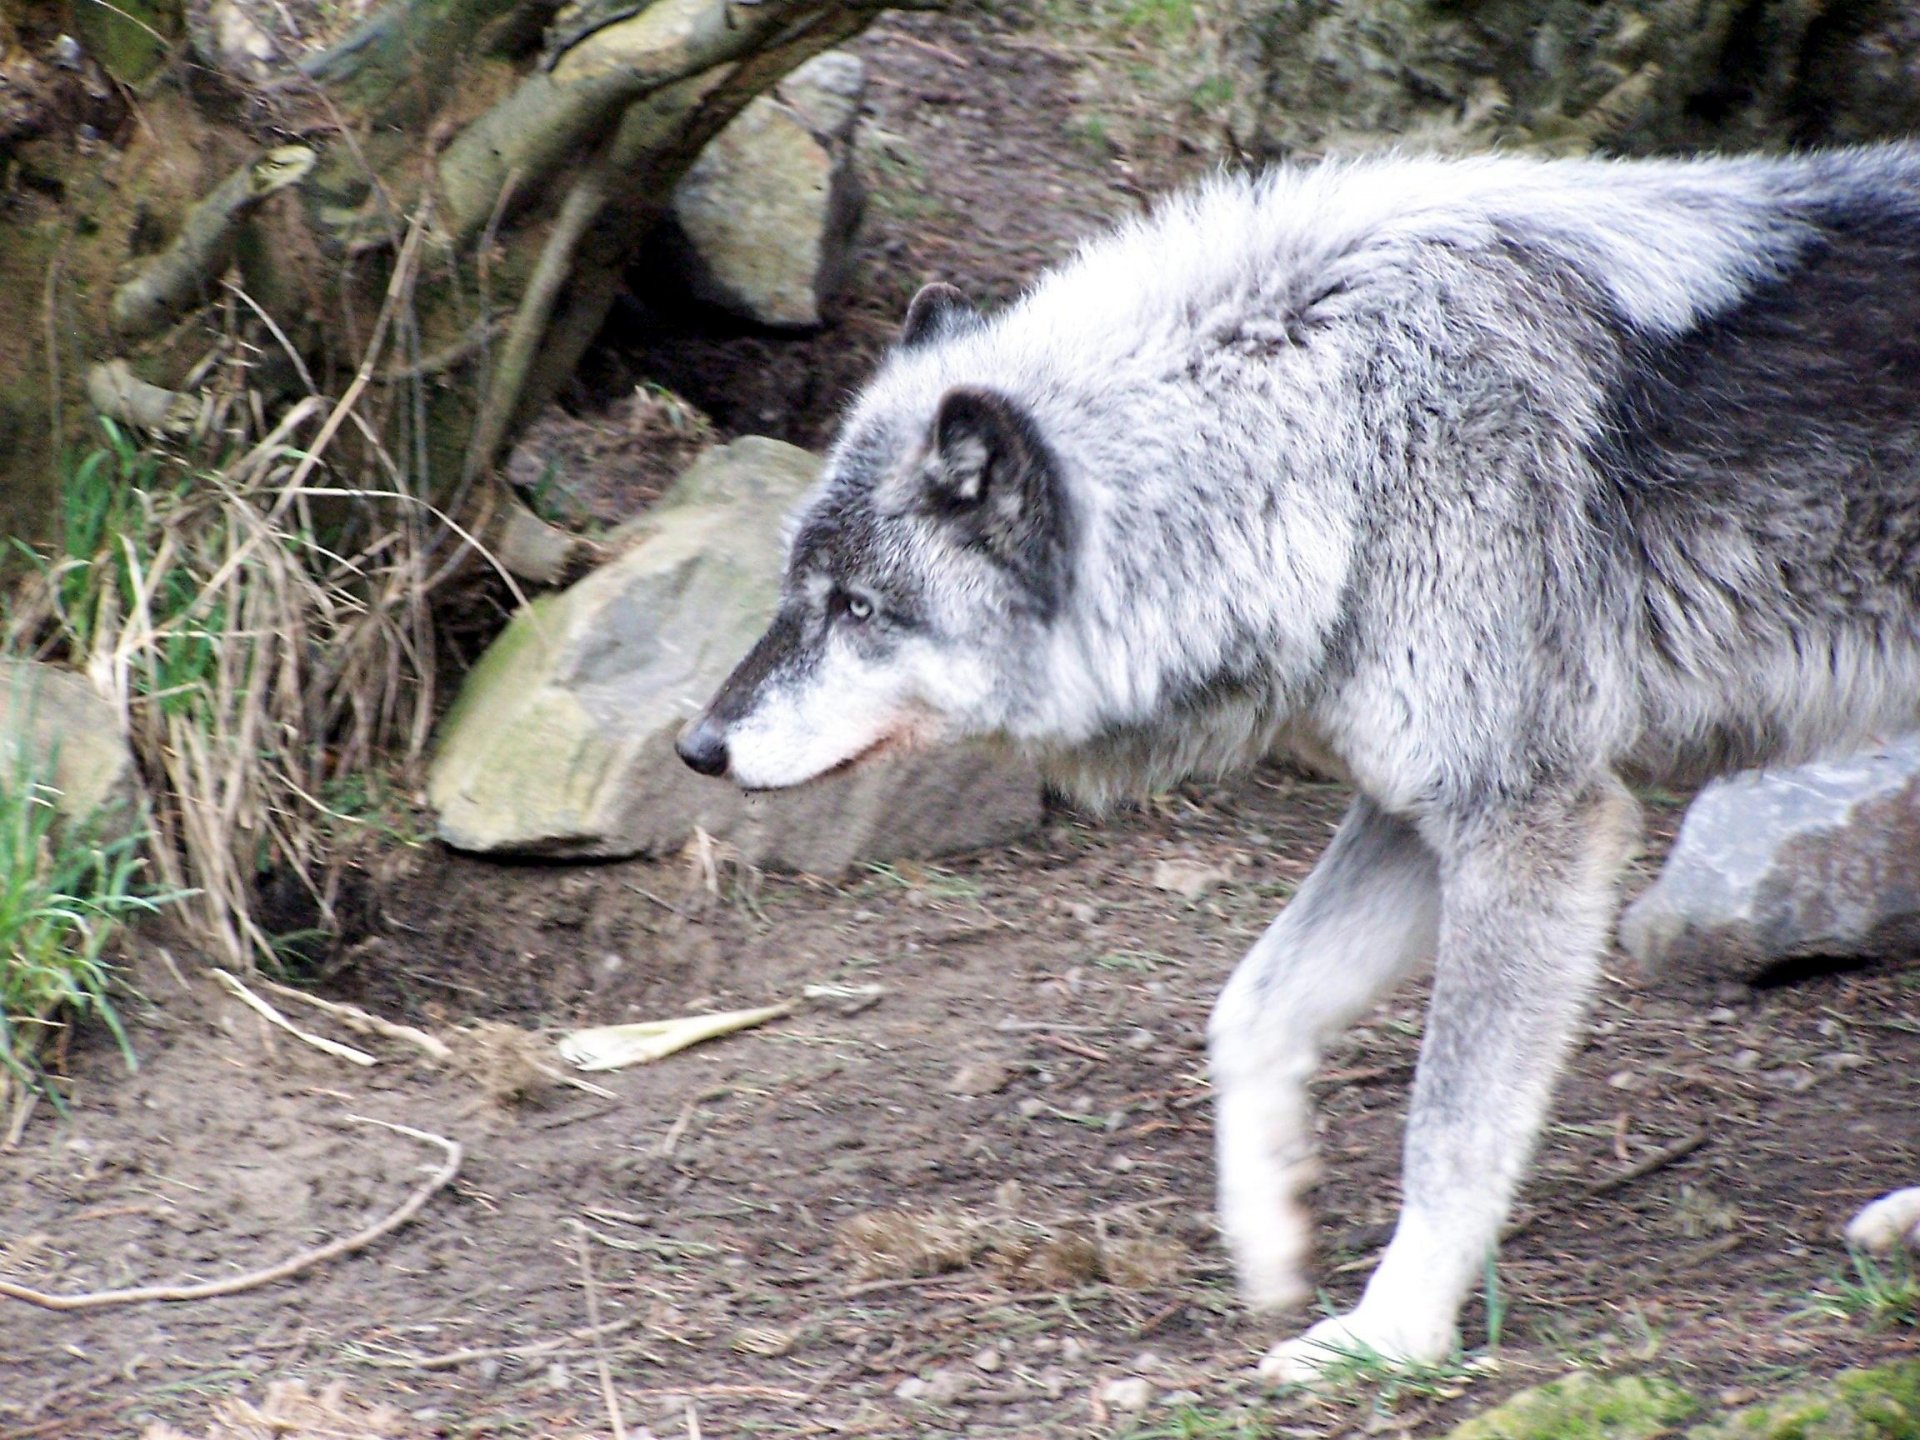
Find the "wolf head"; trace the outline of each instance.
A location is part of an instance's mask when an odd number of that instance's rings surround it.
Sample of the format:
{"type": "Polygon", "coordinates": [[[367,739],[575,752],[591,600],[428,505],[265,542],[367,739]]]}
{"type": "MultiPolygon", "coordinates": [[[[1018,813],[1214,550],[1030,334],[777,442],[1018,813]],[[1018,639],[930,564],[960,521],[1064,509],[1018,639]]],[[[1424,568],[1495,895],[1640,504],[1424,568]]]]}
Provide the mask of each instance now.
{"type": "Polygon", "coordinates": [[[1067,538],[1072,520],[1057,463],[1029,413],[1003,392],[955,380],[985,323],[952,286],[928,286],[909,307],[898,348],[849,416],[820,485],[797,515],[778,609],[767,631],[678,740],[677,751],[691,768],[756,790],[794,786],[890,750],[1000,732],[1020,694],[1018,657],[1032,655],[1070,585],[1067,538]]]}

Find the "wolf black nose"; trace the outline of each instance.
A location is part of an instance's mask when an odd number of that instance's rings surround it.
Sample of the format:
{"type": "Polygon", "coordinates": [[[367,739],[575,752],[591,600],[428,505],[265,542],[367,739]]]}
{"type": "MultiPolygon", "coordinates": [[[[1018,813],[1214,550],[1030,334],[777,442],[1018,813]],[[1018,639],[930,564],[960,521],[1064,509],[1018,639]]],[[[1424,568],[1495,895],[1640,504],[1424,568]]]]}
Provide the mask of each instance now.
{"type": "Polygon", "coordinates": [[[703,718],[683,730],[676,742],[676,750],[680,757],[690,768],[704,775],[716,777],[724,775],[729,767],[730,759],[725,738],[720,729],[703,718]]]}

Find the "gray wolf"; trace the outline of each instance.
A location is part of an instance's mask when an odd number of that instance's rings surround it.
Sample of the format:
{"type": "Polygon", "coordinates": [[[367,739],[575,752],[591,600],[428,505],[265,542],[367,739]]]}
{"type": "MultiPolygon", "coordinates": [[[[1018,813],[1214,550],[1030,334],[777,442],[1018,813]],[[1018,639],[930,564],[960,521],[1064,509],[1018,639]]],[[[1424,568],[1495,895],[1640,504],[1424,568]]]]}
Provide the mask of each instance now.
{"type": "MultiPolygon", "coordinates": [[[[989,735],[1036,753],[1065,789],[1100,800],[1291,747],[1350,777],[1358,797],[1316,871],[1233,974],[1210,1021],[1221,1222],[1246,1298],[1280,1308],[1307,1297],[1308,1228],[1297,1198],[1313,1167],[1305,1085],[1326,1040],[1414,966],[1431,965],[1434,985],[1408,1121],[1399,1226],[1357,1306],[1274,1350],[1266,1374],[1302,1379],[1345,1348],[1428,1362],[1449,1352],[1460,1304],[1488,1261],[1597,971],[1638,817],[1629,788],[1808,758],[1920,723],[1920,146],[1899,145],[1794,158],[1632,162],[1379,158],[1217,181],[1102,239],[992,317],[943,287],[921,293],[893,354],[852,404],[819,488],[797,513],[783,595],[770,628],[679,741],[687,763],[750,788],[792,786],[892,748],[989,735]]],[[[1863,1235],[1920,1221],[1910,1195],[1863,1217],[1863,1235]]]]}

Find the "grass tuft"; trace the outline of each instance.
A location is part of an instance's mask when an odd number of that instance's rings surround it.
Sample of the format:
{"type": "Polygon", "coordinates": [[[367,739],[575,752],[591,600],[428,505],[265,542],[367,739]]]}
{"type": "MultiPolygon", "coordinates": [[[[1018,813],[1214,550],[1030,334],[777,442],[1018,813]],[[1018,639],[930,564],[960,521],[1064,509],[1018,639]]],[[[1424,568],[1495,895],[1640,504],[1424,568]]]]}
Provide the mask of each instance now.
{"type": "Polygon", "coordinates": [[[72,465],[64,478],[64,537],[17,607],[7,636],[9,652],[58,658],[82,669],[121,711],[124,728],[153,792],[153,865],[160,885],[182,896],[181,917],[222,962],[245,970],[276,955],[283,941],[263,918],[263,879],[308,898],[296,909],[329,930],[347,848],[336,844],[351,777],[414,765],[424,748],[431,722],[435,635],[427,604],[433,545],[446,539],[434,509],[410,491],[402,469],[369,443],[354,464],[386,475],[383,483],[350,483],[320,455],[330,413],[318,396],[299,403],[264,434],[255,419],[263,409],[242,378],[207,398],[212,417],[196,436],[140,439],[103,418],[103,443],[72,465]]]}
{"type": "Polygon", "coordinates": [[[1830,1289],[1817,1295],[1809,1308],[1817,1315],[1846,1319],[1876,1328],[1920,1327],[1920,1262],[1903,1249],[1882,1257],[1856,1249],[1850,1251],[1852,1277],[1837,1276],[1830,1289]]]}
{"type": "Polygon", "coordinates": [[[145,887],[139,833],[125,831],[107,840],[104,816],[74,821],[57,813],[57,792],[24,743],[18,743],[8,772],[0,778],[0,1114],[15,1115],[26,1097],[42,1091],[58,1102],[58,1093],[46,1087],[40,1059],[69,1016],[102,1022],[115,1037],[131,1069],[135,1059],[111,998],[108,953],[118,929],[133,916],[155,912],[168,900],[145,887]]]}

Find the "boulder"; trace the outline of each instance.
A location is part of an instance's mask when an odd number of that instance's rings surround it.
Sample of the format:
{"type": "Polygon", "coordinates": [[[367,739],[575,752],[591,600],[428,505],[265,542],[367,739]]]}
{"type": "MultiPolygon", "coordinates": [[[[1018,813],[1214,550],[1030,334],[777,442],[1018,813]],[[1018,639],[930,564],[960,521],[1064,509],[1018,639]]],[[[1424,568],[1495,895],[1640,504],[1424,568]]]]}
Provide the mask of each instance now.
{"type": "Polygon", "coordinates": [[[0,784],[12,785],[22,774],[53,787],[56,810],[69,819],[94,824],[106,840],[145,830],[144,791],[116,708],[96,691],[84,675],[66,668],[28,660],[0,659],[0,768],[0,784]]]}
{"type": "Polygon", "coordinates": [[[828,51],[798,68],[766,95],[756,98],[703,151],[675,190],[664,240],[695,297],[762,325],[781,328],[818,326],[847,272],[862,197],[852,162],[852,137],[865,87],[863,62],[849,54],[828,51]]]}
{"type": "Polygon", "coordinates": [[[1862,0],[1842,19],[1814,0],[1536,0],[1528,5],[1460,5],[1451,0],[1231,0],[1224,21],[1232,132],[1243,148],[1271,155],[1318,155],[1396,143],[1458,151],[1519,147],[1561,153],[1653,153],[1846,142],[1905,135],[1920,122],[1920,12],[1895,0],[1862,0]]]}
{"type": "Polygon", "coordinates": [[[519,615],[472,670],[440,731],[427,787],[443,839],[457,848],[488,854],[603,858],[676,851],[699,829],[735,844],[752,864],[834,876],[856,861],[926,856],[1001,842],[1033,828],[1042,814],[1039,776],[1026,763],[969,747],[880,760],[791,791],[748,797],[728,783],[695,775],[673,754],[673,739],[760,634],[774,608],[783,556],[781,518],[817,478],[818,458],[776,441],[749,437],[706,454],[631,529],[632,548],[563,593],[540,598],[519,615]]]}
{"type": "Polygon", "coordinates": [[[1789,770],[1743,774],[1706,787],[1690,807],[1660,877],[1621,917],[1619,940],[1652,976],[1691,980],[1752,980],[1785,961],[1813,958],[1855,959],[1895,955],[1920,949],[1920,736],[1909,736],[1871,752],[1789,770]]]}

